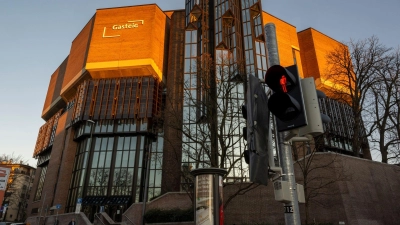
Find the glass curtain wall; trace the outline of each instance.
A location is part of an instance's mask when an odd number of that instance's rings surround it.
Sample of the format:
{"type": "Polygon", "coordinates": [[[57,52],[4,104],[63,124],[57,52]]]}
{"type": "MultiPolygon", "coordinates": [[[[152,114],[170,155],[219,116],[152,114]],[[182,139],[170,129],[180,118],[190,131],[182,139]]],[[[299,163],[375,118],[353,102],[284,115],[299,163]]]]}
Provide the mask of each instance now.
{"type": "MultiPolygon", "coordinates": [[[[332,119],[330,123],[323,124],[325,132],[324,135],[323,143],[319,143],[325,148],[320,151],[331,151],[338,152],[344,154],[350,155],[354,155],[354,150],[352,146],[351,138],[353,137],[354,133],[349,124],[354,124],[354,119],[352,115],[351,108],[350,106],[339,102],[329,98],[319,99],[319,103],[321,112],[327,115],[332,119]]],[[[360,155],[363,156],[363,148],[369,149],[368,139],[365,136],[366,131],[364,127],[361,131],[360,137],[363,137],[362,144],[358,150],[360,155]]],[[[362,120],[360,123],[363,128],[362,120]]]]}
{"type": "Polygon", "coordinates": [[[34,197],[34,201],[37,201],[41,199],[42,195],[43,187],[47,171],[48,165],[47,163],[46,165],[42,166],[41,169],[40,176],[37,189],[34,197]]]}
{"type": "Polygon", "coordinates": [[[122,213],[130,204],[152,198],[159,195],[161,191],[161,170],[163,139],[162,133],[155,134],[157,129],[153,128],[153,117],[158,111],[158,87],[153,79],[146,77],[134,78],[93,80],[83,84],[78,94],[78,101],[79,107],[75,107],[74,122],[75,135],[74,140],[78,143],[75,158],[67,203],[67,212],[73,212],[78,198],[82,198],[83,210],[91,219],[101,206],[109,215],[119,214],[119,217],[112,218],[119,222],[122,213]],[[149,189],[147,199],[144,195],[146,185],[149,189]]]}
{"type": "MultiPolygon", "coordinates": [[[[207,149],[213,137],[208,137],[198,134],[210,133],[210,119],[203,117],[204,108],[202,103],[206,102],[208,92],[205,91],[210,79],[216,82],[217,110],[218,134],[224,140],[224,144],[218,143],[219,166],[232,169],[228,175],[227,182],[248,177],[247,165],[240,160],[242,153],[245,149],[245,144],[241,136],[241,128],[244,121],[239,110],[244,101],[246,75],[252,73],[262,79],[267,69],[266,50],[265,46],[261,12],[261,2],[256,0],[186,0],[186,9],[185,54],[183,116],[183,129],[182,170],[190,170],[196,168],[209,167],[211,156],[207,149]],[[210,62],[204,63],[208,55],[210,62]],[[208,69],[207,74],[203,71],[208,69]]],[[[186,178],[183,182],[187,182],[186,178]]]]}
{"type": "MultiPolygon", "coordinates": [[[[137,127],[133,120],[127,120],[109,121],[105,121],[97,122],[91,136],[91,123],[87,122],[83,125],[77,128],[76,139],[79,142],[74,164],[73,176],[70,188],[69,201],[69,211],[73,211],[77,198],[88,198],[88,204],[93,204],[94,200],[90,200],[90,196],[97,196],[106,197],[111,200],[113,196],[125,196],[129,198],[129,203],[138,202],[143,201],[144,186],[145,184],[143,180],[147,162],[145,155],[151,149],[150,171],[149,194],[149,198],[159,195],[161,191],[161,165],[163,137],[159,137],[154,143],[153,138],[137,133],[136,129],[147,127],[143,125],[137,127]]],[[[107,204],[106,198],[101,198],[104,200],[98,204],[107,204]]]]}
{"type": "Polygon", "coordinates": [[[205,146],[210,146],[210,141],[208,137],[204,136],[197,136],[197,131],[200,130],[207,132],[207,125],[203,123],[198,123],[205,114],[207,105],[201,103],[206,100],[204,86],[205,78],[197,75],[201,72],[202,64],[209,53],[207,47],[209,44],[208,32],[205,26],[205,21],[208,8],[208,1],[192,0],[186,0],[186,18],[185,45],[184,77],[183,98],[183,131],[184,129],[182,152],[182,168],[189,171],[193,168],[199,168],[204,167],[209,163],[210,159],[206,152],[205,146]],[[202,140],[200,144],[198,138],[202,140]]]}

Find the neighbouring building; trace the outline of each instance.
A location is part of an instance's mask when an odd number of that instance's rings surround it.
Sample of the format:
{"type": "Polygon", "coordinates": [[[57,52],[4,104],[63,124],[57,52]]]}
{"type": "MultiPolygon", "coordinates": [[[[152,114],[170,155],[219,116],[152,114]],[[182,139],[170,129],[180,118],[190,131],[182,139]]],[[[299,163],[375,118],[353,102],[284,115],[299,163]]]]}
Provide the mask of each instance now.
{"type": "MultiPolygon", "coordinates": [[[[98,9],[72,42],[69,54],[51,76],[42,114],[45,124],[40,128],[33,156],[38,159],[38,167],[28,210],[29,216],[40,220],[49,215],[75,212],[77,203],[82,206],[81,211],[92,221],[98,211],[104,211],[115,221],[121,221],[123,212],[134,203],[142,202],[168,192],[178,192],[191,187],[186,175],[191,169],[209,166],[219,157],[219,163],[233,167],[226,177],[226,182],[247,181],[248,167],[241,158],[245,147],[241,137],[242,120],[238,107],[243,104],[246,75],[251,73],[262,79],[268,67],[264,26],[268,23],[275,23],[281,66],[296,64],[302,77],[313,77],[322,85],[324,58],[320,55],[341,43],[311,28],[297,33],[296,27],[262,10],[261,0],[225,0],[211,1],[187,0],[184,10],[163,11],[155,4],[98,9]],[[224,115],[218,114],[216,106],[227,100],[216,91],[226,83],[231,83],[226,108],[231,108],[224,115]],[[221,146],[213,133],[218,130],[218,121],[223,117],[233,126],[224,126],[223,133],[226,142],[233,143],[228,146],[221,146]],[[218,154],[223,147],[230,152],[222,157],[218,154]]],[[[323,110],[336,122],[326,127],[327,133],[319,151],[334,151],[350,155],[354,152],[349,146],[351,132],[345,129],[349,119],[348,107],[328,99],[322,103],[323,110]]],[[[365,140],[366,150],[369,143],[365,140]]]]}
{"type": "Polygon", "coordinates": [[[35,177],[35,171],[36,169],[28,165],[26,165],[22,162],[17,163],[11,160],[0,162],[0,171],[9,171],[4,190],[0,190],[0,195],[5,194],[0,198],[1,202],[1,208],[0,217],[2,221],[14,222],[18,222],[25,221],[27,217],[28,200],[30,198],[33,181],[35,177]]]}

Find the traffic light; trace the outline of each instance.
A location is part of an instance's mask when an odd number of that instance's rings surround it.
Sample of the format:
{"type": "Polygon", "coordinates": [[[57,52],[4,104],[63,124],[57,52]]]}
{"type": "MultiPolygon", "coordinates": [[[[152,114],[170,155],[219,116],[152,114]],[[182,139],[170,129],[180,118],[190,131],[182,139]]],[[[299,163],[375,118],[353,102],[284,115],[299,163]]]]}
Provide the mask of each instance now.
{"type": "Polygon", "coordinates": [[[304,108],[301,84],[296,64],[285,68],[279,65],[273,65],[267,71],[265,77],[265,81],[269,88],[274,92],[268,100],[268,107],[271,113],[275,115],[276,119],[277,131],[283,131],[290,130],[307,125],[307,119],[304,108]]]}
{"type": "Polygon", "coordinates": [[[252,75],[249,75],[249,81],[246,96],[246,105],[242,106],[242,112],[243,116],[246,120],[246,127],[243,128],[243,134],[244,138],[247,142],[248,150],[244,151],[245,162],[249,164],[250,181],[261,184],[267,185],[268,181],[268,171],[269,167],[268,156],[268,144],[269,120],[269,112],[267,107],[268,99],[264,89],[259,79],[252,75]]]}
{"type": "Polygon", "coordinates": [[[315,85],[314,78],[310,77],[311,78],[306,78],[301,80],[301,84],[303,92],[305,110],[307,115],[308,125],[303,127],[299,128],[298,135],[303,136],[307,134],[314,136],[324,133],[323,127],[323,123],[327,123],[330,122],[330,117],[326,115],[321,113],[320,110],[318,99],[327,97],[323,92],[316,89],[315,85]]]}

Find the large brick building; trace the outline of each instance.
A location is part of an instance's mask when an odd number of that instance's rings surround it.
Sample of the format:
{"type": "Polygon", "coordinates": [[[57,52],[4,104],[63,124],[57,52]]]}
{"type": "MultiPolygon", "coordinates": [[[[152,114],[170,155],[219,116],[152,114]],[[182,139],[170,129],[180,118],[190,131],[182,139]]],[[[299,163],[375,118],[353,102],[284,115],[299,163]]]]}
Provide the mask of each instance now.
{"type": "MultiPolygon", "coordinates": [[[[163,193],[180,191],[185,181],[181,175],[184,170],[207,166],[213,156],[201,156],[203,161],[199,164],[190,155],[193,149],[200,149],[207,145],[215,153],[220,148],[214,136],[207,137],[202,141],[193,141],[185,130],[176,128],[186,126],[188,130],[197,129],[204,124],[214,124],[209,121],[204,122],[203,114],[208,108],[210,89],[207,85],[218,85],[219,78],[218,68],[236,68],[240,75],[251,73],[262,79],[268,67],[266,50],[264,24],[275,23],[281,66],[296,64],[302,77],[314,77],[320,86],[324,86],[323,75],[325,63],[323,54],[341,43],[311,28],[300,32],[296,32],[296,27],[261,10],[261,1],[254,0],[242,1],[223,0],[214,2],[193,0],[186,1],[185,10],[164,11],[154,4],[102,9],[98,9],[72,42],[70,53],[51,76],[42,114],[45,123],[40,129],[34,153],[38,161],[37,174],[28,210],[30,217],[39,219],[55,212],[46,210],[60,204],[57,214],[75,212],[78,199],[82,199],[82,211],[92,221],[96,212],[104,209],[114,221],[122,220],[122,213],[135,203],[158,196],[163,193]],[[186,93],[192,93],[197,101],[207,101],[204,107],[191,104],[186,93]],[[221,56],[230,56],[228,64],[220,63],[221,56]],[[148,196],[144,197],[147,189],[148,196]]],[[[330,150],[352,155],[353,150],[349,148],[350,135],[339,122],[326,127],[327,135],[320,151],[330,150]],[[340,125],[339,131],[334,130],[340,125]]],[[[330,115],[335,114],[338,122],[348,118],[346,106],[329,100],[323,103],[325,112],[330,115]]],[[[246,181],[247,165],[240,160],[226,178],[230,182],[239,178],[246,181]]],[[[237,82],[234,90],[235,98],[229,103],[238,106],[244,102],[244,82],[237,82]]],[[[244,148],[243,142],[235,142],[230,155],[225,160],[226,165],[242,156],[244,148]]],[[[234,141],[241,138],[238,127],[229,133],[228,139],[234,141]]],[[[240,120],[238,115],[230,115],[234,119],[240,120]]]]}

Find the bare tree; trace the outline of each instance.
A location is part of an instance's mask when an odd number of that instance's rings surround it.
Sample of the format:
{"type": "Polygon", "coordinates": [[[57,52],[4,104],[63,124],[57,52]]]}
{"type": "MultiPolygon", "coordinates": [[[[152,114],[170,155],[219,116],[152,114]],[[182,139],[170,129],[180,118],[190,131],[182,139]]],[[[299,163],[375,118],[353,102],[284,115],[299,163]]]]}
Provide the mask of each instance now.
{"type": "Polygon", "coordinates": [[[399,144],[400,136],[400,77],[400,46],[396,51],[394,55],[395,59],[394,60],[393,66],[393,70],[396,75],[395,76],[397,79],[393,81],[395,84],[395,89],[397,90],[392,93],[392,99],[393,103],[389,118],[390,118],[391,122],[393,125],[392,135],[397,141],[397,143],[394,143],[389,151],[390,156],[392,156],[388,159],[393,161],[391,162],[398,164],[400,160],[400,142],[399,144]]]}
{"type": "Polygon", "coordinates": [[[398,148],[400,143],[399,134],[399,107],[400,75],[400,48],[398,50],[387,55],[383,55],[381,60],[376,66],[376,82],[374,82],[369,93],[371,96],[370,106],[367,108],[372,122],[371,129],[373,132],[370,138],[370,141],[377,146],[377,150],[381,153],[382,162],[387,163],[391,160],[398,160],[399,152],[398,148]]]}
{"type": "MultiPolygon", "coordinates": [[[[377,81],[377,72],[390,49],[380,44],[377,37],[373,36],[364,40],[356,41],[351,40],[347,45],[340,45],[333,51],[327,54],[327,61],[328,67],[326,76],[326,82],[327,86],[331,86],[329,96],[334,99],[348,104],[351,107],[354,121],[351,125],[353,130],[352,143],[352,148],[355,156],[359,156],[361,147],[361,142],[363,135],[363,125],[362,114],[366,105],[367,97],[368,92],[377,81]]],[[[364,157],[369,156],[370,152],[364,151],[364,157]]],[[[371,133],[372,129],[365,133],[368,137],[371,133]]]]}
{"type": "MultiPolygon", "coordinates": [[[[325,201],[320,201],[326,196],[333,196],[340,194],[340,190],[332,186],[338,183],[337,182],[350,180],[352,178],[352,174],[338,162],[338,153],[318,153],[317,148],[315,143],[319,143],[318,139],[323,138],[323,135],[314,138],[314,141],[310,142],[299,143],[297,142],[293,144],[293,152],[296,152],[301,158],[295,162],[300,172],[300,176],[296,176],[298,182],[302,182],[304,187],[305,201],[305,224],[308,224],[310,217],[310,204],[316,204],[323,207],[327,207],[325,201]],[[325,157],[326,154],[333,154],[333,157],[325,157]]],[[[330,201],[329,206],[332,206],[332,201],[330,201]]]]}
{"type": "MultiPolygon", "coordinates": [[[[103,169],[99,168],[101,169],[93,169],[90,171],[90,175],[88,185],[88,195],[97,196],[103,196],[107,195],[107,189],[110,173],[109,169],[103,169]]],[[[116,179],[118,179],[118,184],[120,183],[119,181],[120,177],[119,172],[116,176],[116,179]]],[[[113,188],[117,188],[121,185],[117,185],[117,187],[113,187],[113,188]]],[[[114,184],[116,183],[115,181],[114,184]]]]}
{"type": "MultiPolygon", "coordinates": [[[[235,195],[244,194],[248,188],[253,188],[258,185],[245,184],[248,168],[243,159],[243,152],[245,149],[245,143],[242,137],[241,128],[245,126],[245,122],[241,114],[241,106],[244,102],[244,97],[246,77],[241,66],[228,51],[221,51],[217,54],[215,62],[208,56],[203,56],[197,59],[196,66],[189,69],[191,73],[185,73],[182,84],[183,90],[183,104],[182,108],[176,107],[177,103],[175,98],[167,98],[166,105],[165,117],[172,118],[174,122],[165,124],[166,128],[175,130],[182,135],[182,147],[178,146],[174,149],[176,153],[177,162],[181,164],[181,158],[180,153],[182,152],[182,162],[181,170],[183,183],[188,183],[183,188],[189,192],[192,190],[189,184],[193,182],[190,175],[190,171],[197,168],[206,168],[210,167],[223,168],[227,170],[227,175],[224,177],[225,181],[225,185],[240,183],[240,187],[235,195]]],[[[170,142],[166,137],[165,141],[170,142]]],[[[227,204],[231,199],[229,197],[227,204]]]]}
{"type": "Polygon", "coordinates": [[[14,164],[12,163],[18,164],[22,164],[26,165],[28,164],[28,160],[27,160],[21,155],[16,155],[13,153],[10,155],[4,154],[0,155],[0,162],[4,162],[8,164],[14,164]]]}

